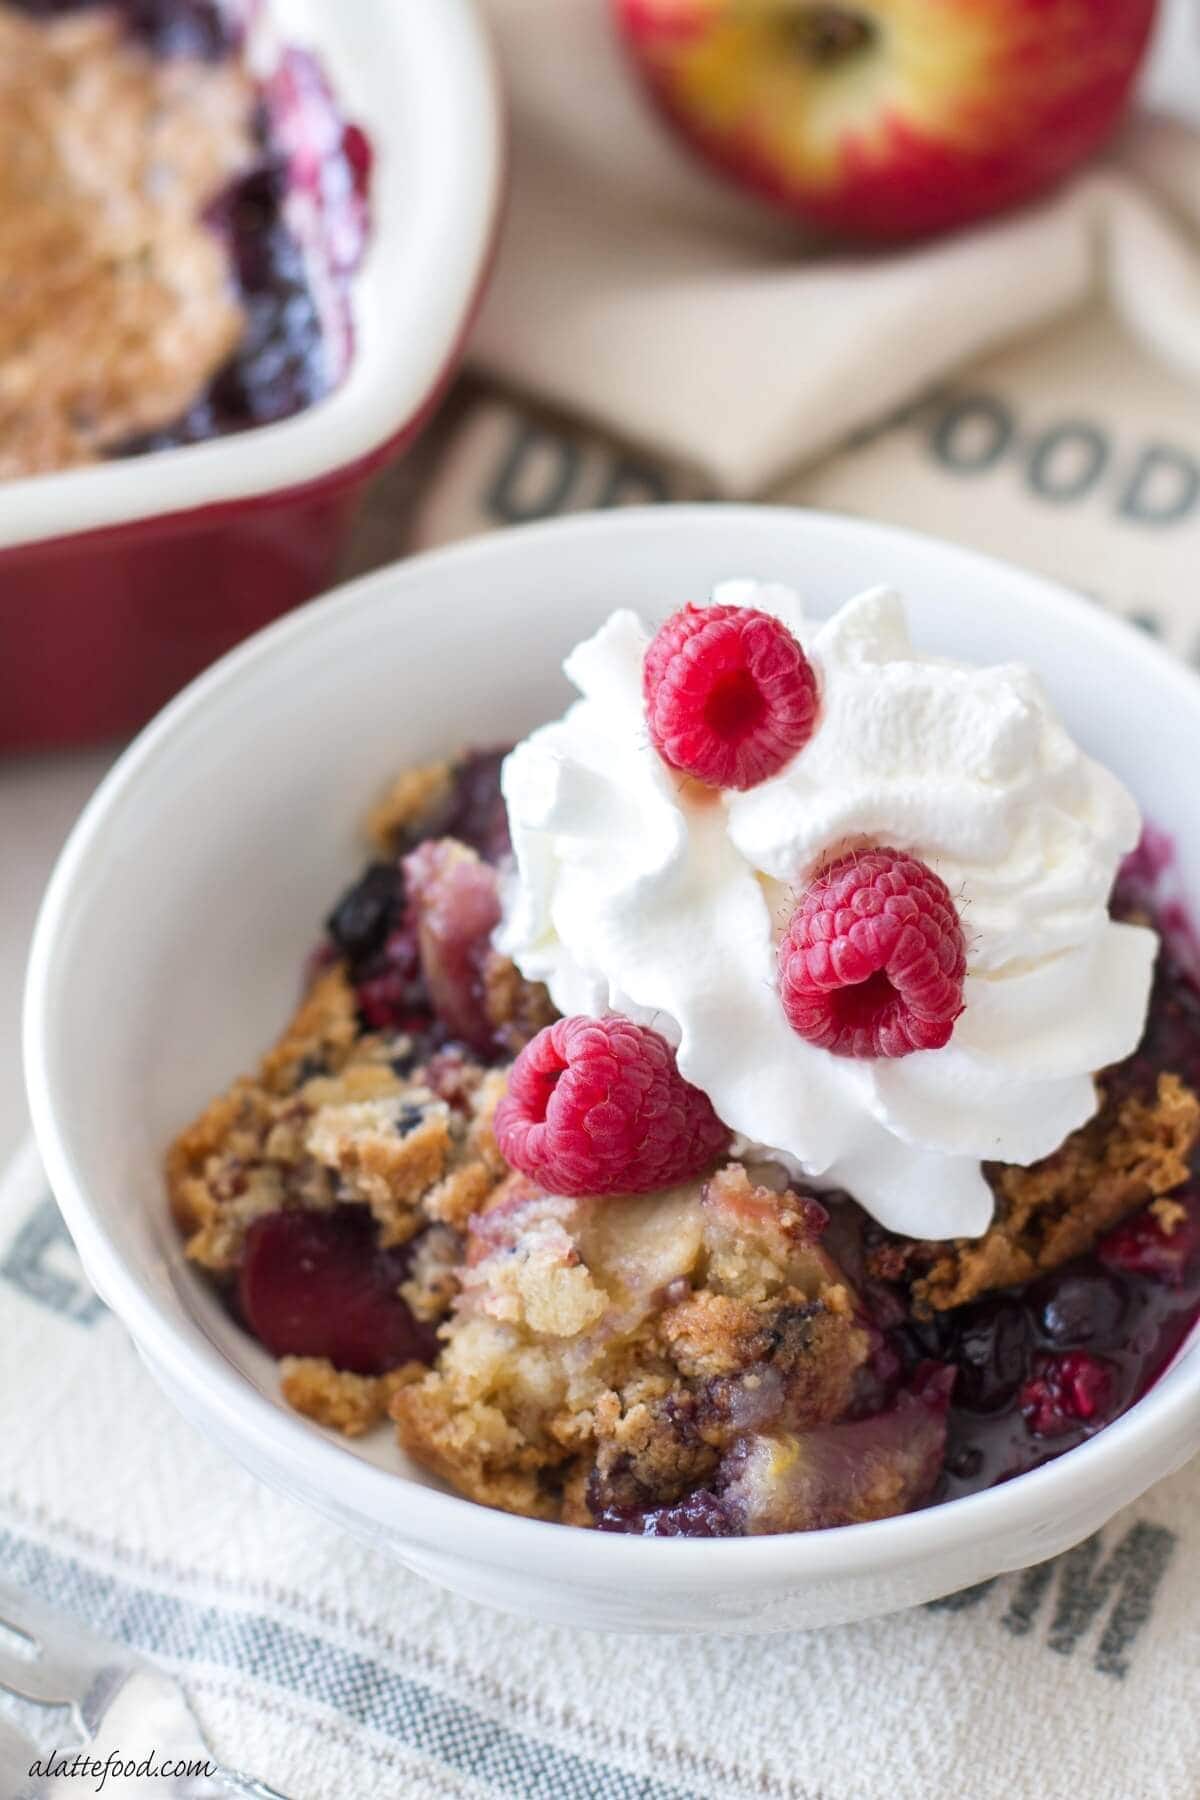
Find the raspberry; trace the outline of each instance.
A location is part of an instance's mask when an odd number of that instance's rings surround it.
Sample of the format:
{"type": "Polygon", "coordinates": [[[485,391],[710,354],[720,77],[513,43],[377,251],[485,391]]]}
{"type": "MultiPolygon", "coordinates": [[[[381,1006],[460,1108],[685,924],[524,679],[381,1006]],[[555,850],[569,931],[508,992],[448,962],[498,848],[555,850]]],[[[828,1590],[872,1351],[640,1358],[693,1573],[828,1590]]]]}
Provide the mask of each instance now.
{"type": "MultiPolygon", "coordinates": [[[[1096,1253],[1108,1267],[1123,1272],[1155,1278],[1174,1288],[1182,1285],[1188,1265],[1200,1249],[1200,1222],[1194,1212],[1172,1220],[1169,1229],[1151,1209],[1146,1208],[1123,1222],[1099,1240],[1096,1253]]],[[[1183,1205],[1191,1196],[1187,1192],[1174,1197],[1183,1205]]]]}
{"type": "Polygon", "coordinates": [[[1019,1405],[1031,1433],[1041,1437],[1060,1436],[1079,1425],[1095,1421],[1100,1424],[1111,1402],[1113,1383],[1111,1365],[1085,1351],[1075,1351],[1059,1355],[1046,1354],[1035,1358],[1032,1376],[1020,1388],[1019,1405]]]}
{"type": "Polygon", "coordinates": [[[895,1057],[946,1045],[961,1009],[966,956],[963,931],[948,888],[931,869],[914,857],[884,847],[846,854],[818,874],[800,898],[778,948],[781,1001],[790,1025],[800,1036],[836,1054],[859,1057],[895,1057]]]}
{"type": "Polygon", "coordinates": [[[799,643],[779,619],[753,608],[717,605],[685,608],[668,619],[651,643],[644,659],[643,688],[650,738],[663,759],[672,767],[715,787],[749,789],[778,772],[807,742],[812,733],[817,706],[816,676],[799,643]]]}
{"type": "Polygon", "coordinates": [[[402,923],[389,932],[382,946],[358,977],[355,990],[359,1009],[367,1028],[380,1031],[410,1029],[412,1019],[421,1019],[416,1030],[427,1030],[430,1024],[429,1000],[422,977],[416,929],[408,923],[402,923]]]}
{"type": "Polygon", "coordinates": [[[511,1068],[507,1092],[495,1112],[495,1134],[501,1153],[510,1164],[548,1192],[568,1196],[648,1192],[671,1185],[699,1172],[723,1151],[730,1138],[704,1094],[679,1076],[673,1050],[659,1034],[617,1016],[598,1020],[576,1015],[545,1028],[522,1050],[511,1068]]]}
{"type": "Polygon", "coordinates": [[[326,930],[339,952],[353,965],[361,964],[381,948],[390,928],[403,910],[403,888],[401,872],[395,863],[375,862],[368,867],[362,876],[341,898],[326,922],[326,930]]]}

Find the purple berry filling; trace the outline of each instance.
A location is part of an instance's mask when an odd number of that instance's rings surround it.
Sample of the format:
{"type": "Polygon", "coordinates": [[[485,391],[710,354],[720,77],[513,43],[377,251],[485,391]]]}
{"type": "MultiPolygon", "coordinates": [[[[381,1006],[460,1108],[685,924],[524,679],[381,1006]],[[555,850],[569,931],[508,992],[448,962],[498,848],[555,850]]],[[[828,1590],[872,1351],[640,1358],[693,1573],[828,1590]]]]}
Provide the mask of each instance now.
{"type": "Polygon", "coordinates": [[[370,1030],[408,1033],[425,1053],[457,1044],[470,1046],[474,1055],[488,1061],[504,1054],[482,1009],[479,960],[488,933],[480,938],[480,922],[499,912],[496,866],[510,851],[507,817],[498,782],[504,749],[471,753],[458,764],[447,800],[421,833],[398,842],[394,861],[373,863],[343,895],[325,923],[330,953],[344,958],[356,987],[362,1023],[370,1030]],[[405,856],[423,842],[450,837],[476,851],[483,862],[474,870],[456,869],[452,860],[439,869],[425,852],[415,865],[426,877],[414,890],[413,867],[405,868],[405,856]],[[422,930],[422,921],[436,918],[436,930],[422,930]]]}
{"type": "Polygon", "coordinates": [[[735,1535],[735,1527],[719,1497],[707,1489],[698,1489],[673,1505],[647,1510],[623,1507],[608,1507],[596,1515],[596,1527],[602,1531],[641,1535],[645,1537],[689,1537],[708,1538],[735,1535]]]}

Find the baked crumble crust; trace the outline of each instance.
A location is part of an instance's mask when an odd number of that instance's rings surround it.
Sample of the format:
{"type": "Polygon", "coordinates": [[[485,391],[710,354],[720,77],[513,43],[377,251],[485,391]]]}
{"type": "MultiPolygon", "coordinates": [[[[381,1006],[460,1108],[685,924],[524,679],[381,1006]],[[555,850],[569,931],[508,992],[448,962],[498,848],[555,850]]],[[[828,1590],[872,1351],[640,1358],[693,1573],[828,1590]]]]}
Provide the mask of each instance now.
{"type": "Polygon", "coordinates": [[[266,1052],[260,1063],[259,1078],[270,1093],[284,1095],[301,1083],[306,1075],[336,1074],[346,1063],[360,1038],[355,996],[344,967],[338,964],[318,974],[276,1045],[266,1052]]]}
{"type": "Polygon", "coordinates": [[[1164,1196],[1152,1202],[1149,1208],[1167,1240],[1171,1239],[1180,1228],[1184,1226],[1188,1218],[1187,1209],[1178,1201],[1164,1196]]]}
{"type": "Polygon", "coordinates": [[[183,412],[240,340],[246,319],[233,294],[227,250],[204,222],[203,209],[224,185],[256,159],[254,82],[234,58],[211,64],[186,55],[157,59],[125,34],[115,12],[103,7],[50,20],[28,19],[0,5],[0,263],[5,275],[5,304],[0,316],[0,479],[91,462],[124,440],[168,423],[183,412]]]}
{"type": "Polygon", "coordinates": [[[531,982],[522,976],[511,959],[494,950],[488,954],[482,971],[483,1001],[484,1012],[495,1033],[497,1042],[512,1057],[543,1028],[559,1017],[546,987],[541,982],[531,982]]]}
{"type": "Polygon", "coordinates": [[[889,1278],[919,1269],[911,1288],[915,1308],[940,1311],[959,1306],[992,1289],[1016,1285],[1088,1251],[1100,1235],[1136,1207],[1170,1194],[1188,1179],[1190,1155],[1200,1136],[1200,1099],[1176,1074],[1160,1073],[1152,1096],[1133,1094],[1106,1102],[1092,1120],[1070,1136],[1056,1153],[1029,1168],[995,1165],[988,1170],[997,1196],[997,1219],[981,1238],[944,1244],[889,1245],[869,1258],[873,1271],[889,1278]]]}
{"type": "Polygon", "coordinates": [[[426,1190],[443,1179],[452,1148],[449,1108],[423,1088],[410,1087],[381,1098],[320,1107],[304,1139],[309,1152],[324,1166],[336,1172],[345,1198],[367,1203],[379,1224],[381,1245],[400,1244],[412,1236],[420,1222],[416,1206],[426,1190]]]}
{"type": "Polygon", "coordinates": [[[670,1503],[712,1474],[732,1441],[759,1422],[796,1430],[839,1419],[852,1404],[871,1340],[842,1272],[819,1246],[826,1215],[812,1200],[757,1184],[743,1165],[731,1164],[710,1179],[646,1198],[572,1200],[540,1194],[518,1177],[495,1191],[490,1207],[471,1222],[460,1295],[443,1330],[438,1366],[392,1396],[391,1409],[401,1444],[477,1501],[533,1516],[592,1524],[597,1508],[670,1503]]]}
{"type": "Polygon", "coordinates": [[[420,1065],[406,1078],[395,1071],[404,1064],[407,1039],[359,1032],[353,991],[340,965],[322,973],[280,1039],[262,1060],[257,1075],[240,1078],[177,1138],[167,1157],[167,1181],[172,1210],[191,1258],[217,1274],[236,1270],[246,1231],[258,1216],[290,1206],[324,1211],[342,1202],[367,1205],[379,1224],[381,1245],[402,1244],[429,1223],[461,1229],[505,1172],[490,1127],[504,1077],[478,1067],[456,1070],[458,1104],[450,1104],[428,1085],[420,1065]]]}
{"type": "Polygon", "coordinates": [[[424,1374],[424,1364],[411,1361],[381,1376],[365,1376],[338,1369],[326,1358],[289,1356],[280,1359],[281,1392],[290,1406],[317,1423],[352,1437],[364,1435],[387,1417],[389,1403],[396,1390],[424,1374]]]}
{"type": "Polygon", "coordinates": [[[401,773],[367,815],[366,828],[368,837],[380,855],[393,856],[407,839],[414,840],[451,805],[454,789],[454,764],[447,759],[409,768],[401,773]]]}

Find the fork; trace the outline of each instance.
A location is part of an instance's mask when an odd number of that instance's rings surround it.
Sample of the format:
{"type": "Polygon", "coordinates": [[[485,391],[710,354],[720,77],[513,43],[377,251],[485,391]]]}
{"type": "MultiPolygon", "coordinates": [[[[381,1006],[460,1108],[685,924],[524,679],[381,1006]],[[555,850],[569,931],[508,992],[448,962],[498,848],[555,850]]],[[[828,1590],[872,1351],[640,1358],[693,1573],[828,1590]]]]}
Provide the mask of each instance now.
{"type": "MultiPolygon", "coordinates": [[[[195,1779],[179,1778],[179,1785],[169,1790],[183,1800],[217,1800],[218,1795],[238,1800],[287,1800],[278,1791],[253,1778],[217,1765],[195,1720],[183,1688],[175,1678],[126,1647],[104,1639],[69,1616],[0,1581],[0,1627],[29,1646],[25,1654],[0,1640],[0,1689],[17,1699],[65,1711],[73,1738],[54,1752],[55,1756],[88,1749],[122,1693],[139,1676],[167,1686],[191,1728],[195,1743],[189,1748],[194,1760],[204,1756],[215,1773],[212,1781],[198,1786],[195,1779]]],[[[37,1800],[42,1790],[27,1774],[33,1759],[47,1755],[34,1741],[0,1714],[0,1777],[5,1795],[17,1800],[37,1800]]]]}

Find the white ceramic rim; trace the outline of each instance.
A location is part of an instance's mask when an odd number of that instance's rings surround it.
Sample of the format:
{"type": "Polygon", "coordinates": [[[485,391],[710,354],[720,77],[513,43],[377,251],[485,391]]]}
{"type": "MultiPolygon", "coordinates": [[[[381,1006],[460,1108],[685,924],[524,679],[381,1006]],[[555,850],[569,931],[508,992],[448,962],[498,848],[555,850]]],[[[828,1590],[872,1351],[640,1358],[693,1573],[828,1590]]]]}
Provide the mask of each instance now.
{"type": "MultiPolygon", "coordinates": [[[[58,931],[104,837],[108,812],[176,733],[214,694],[318,621],[353,607],[394,575],[384,568],[290,614],[225,656],[174,699],[125,752],[86,807],[56,865],[37,920],[28,969],[23,1020],[24,1066],[34,1129],[46,1173],[90,1277],[148,1360],[227,1440],[252,1441],[280,1485],[307,1495],[336,1493],[340,1505],[397,1537],[435,1547],[477,1543],[481,1562],[534,1560],[545,1572],[605,1582],[648,1575],[646,1557],[660,1559],[654,1575],[673,1584],[729,1585],[739,1568],[759,1579],[774,1564],[788,1583],[889,1568],[1069,1516],[1073,1494],[1122,1485],[1121,1469],[1152,1460],[1167,1474],[1195,1450],[1200,1431],[1200,1352],[1175,1363],[1136,1406],[1085,1444],[1036,1470],[973,1495],[902,1516],[811,1532],[728,1539],[654,1539],[589,1531],[508,1515],[361,1461],[256,1391],[189,1319],[159,1302],[121,1262],[94,1216],[80,1172],[59,1136],[50,1081],[47,991],[58,931]],[[1167,1441],[1173,1445],[1168,1463],[1147,1453],[1167,1441]]],[[[666,512],[683,530],[715,509],[699,504],[586,514],[506,530],[405,560],[406,573],[434,562],[456,564],[466,579],[491,556],[495,543],[536,538],[557,542],[567,567],[595,532],[660,530],[666,512]]],[[[973,570],[1004,570],[1005,578],[1066,624],[1078,622],[1079,596],[1026,570],[903,528],[807,510],[805,516],[849,544],[869,537],[880,551],[899,542],[931,546],[957,559],[968,583],[973,570]]],[[[1200,683],[1188,668],[1135,628],[1110,615],[1089,609],[1089,628],[1109,640],[1116,661],[1142,660],[1185,706],[1200,712],[1200,683]]],[[[722,505],[730,530],[788,509],[722,505]]]]}
{"type": "Polygon", "coordinates": [[[357,0],[341,7],[326,0],[269,0],[269,16],[281,40],[313,48],[328,71],[344,117],[363,124],[374,150],[371,239],[350,287],[356,346],[347,376],[331,395],[290,419],[203,443],[0,483],[0,550],[300,487],[370,455],[417,416],[455,360],[486,265],[498,214],[503,174],[502,105],[490,44],[473,0],[357,0]]]}

